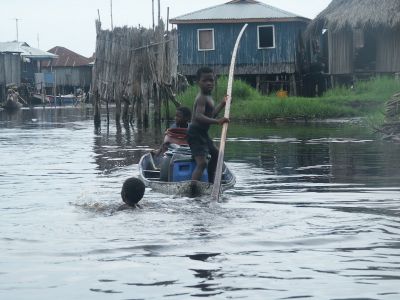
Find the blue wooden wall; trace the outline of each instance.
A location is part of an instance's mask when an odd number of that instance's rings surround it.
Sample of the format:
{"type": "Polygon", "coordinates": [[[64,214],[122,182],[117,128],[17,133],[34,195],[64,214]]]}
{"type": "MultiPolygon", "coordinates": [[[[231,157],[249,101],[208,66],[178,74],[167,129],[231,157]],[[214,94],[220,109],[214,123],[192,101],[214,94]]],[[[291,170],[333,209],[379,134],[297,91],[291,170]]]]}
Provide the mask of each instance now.
{"type": "MultiPolygon", "coordinates": [[[[299,33],[305,30],[306,22],[290,22],[282,23],[278,22],[276,23],[250,23],[247,28],[242,38],[236,62],[237,66],[243,65],[252,66],[258,66],[294,64],[296,60],[296,49],[299,33]],[[263,49],[258,49],[257,32],[257,26],[262,25],[275,25],[275,48],[263,49]]],[[[229,66],[231,58],[231,54],[237,37],[243,24],[178,24],[178,39],[179,65],[225,65],[229,66]],[[214,34],[215,50],[209,51],[198,51],[197,32],[198,29],[209,29],[214,28],[214,34]]]]}

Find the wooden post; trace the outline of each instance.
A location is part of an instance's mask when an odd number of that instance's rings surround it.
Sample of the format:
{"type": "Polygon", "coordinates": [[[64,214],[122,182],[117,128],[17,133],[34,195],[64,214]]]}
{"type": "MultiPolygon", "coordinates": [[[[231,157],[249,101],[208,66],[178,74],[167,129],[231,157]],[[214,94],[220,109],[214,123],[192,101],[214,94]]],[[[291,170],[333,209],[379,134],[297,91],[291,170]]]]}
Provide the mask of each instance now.
{"type": "Polygon", "coordinates": [[[91,96],[95,98],[93,100],[94,106],[94,123],[96,128],[100,127],[101,123],[100,110],[100,100],[98,91],[96,90],[93,95],[91,96]]]}
{"type": "Polygon", "coordinates": [[[128,116],[129,110],[129,99],[128,99],[125,97],[122,98],[123,103],[122,118],[124,125],[129,124],[129,120],[128,116]]]}
{"type": "Polygon", "coordinates": [[[114,100],[116,105],[115,120],[117,125],[121,124],[120,123],[121,115],[121,96],[117,93],[114,82],[113,85],[112,92],[114,96],[114,100]]]}
{"type": "Polygon", "coordinates": [[[112,99],[106,99],[106,104],[107,120],[107,125],[109,125],[110,121],[110,116],[109,105],[109,101],[112,99]]]}
{"type": "Polygon", "coordinates": [[[290,77],[290,84],[291,86],[290,91],[292,96],[297,96],[297,90],[296,81],[295,74],[291,74],[290,77]]]}
{"type": "Polygon", "coordinates": [[[256,90],[259,91],[260,91],[260,75],[256,75],[256,90]]]}
{"type": "MultiPolygon", "coordinates": [[[[166,92],[164,95],[165,101],[164,99],[166,114],[166,120],[168,121],[170,118],[169,103],[169,96],[166,92]]],[[[172,96],[173,98],[173,95],[172,96]]],[[[168,128],[168,125],[167,126],[168,128]]]]}
{"type": "Polygon", "coordinates": [[[111,24],[111,30],[113,30],[113,13],[112,0],[110,0],[110,10],[111,24]]]}
{"type": "Polygon", "coordinates": [[[161,117],[160,116],[160,108],[161,108],[159,104],[160,100],[160,91],[158,86],[156,85],[158,84],[154,84],[153,89],[153,95],[154,101],[153,99],[154,107],[154,121],[156,124],[160,122],[161,117]]]}
{"type": "Polygon", "coordinates": [[[168,6],[167,9],[167,18],[166,31],[169,32],[169,12],[170,8],[168,6]]]}
{"type": "MultiPolygon", "coordinates": [[[[43,86],[43,82],[41,82],[41,90],[42,102],[43,108],[45,105],[45,98],[43,88],[44,90],[43,86]]],[[[54,100],[55,102],[55,99],[54,100]]]]}
{"type": "Polygon", "coordinates": [[[158,27],[160,24],[161,17],[160,10],[160,0],[158,0],[158,27]]]}
{"type": "Polygon", "coordinates": [[[18,26],[18,20],[20,19],[16,18],[15,17],[16,23],[16,39],[17,43],[19,39],[18,26]]]}
{"type": "Polygon", "coordinates": [[[152,25],[153,31],[155,27],[154,12],[154,0],[152,0],[152,25]]]}
{"type": "Polygon", "coordinates": [[[55,98],[57,94],[56,81],[57,77],[56,79],[56,72],[54,69],[54,76],[53,81],[54,79],[53,88],[53,94],[55,98]]]}

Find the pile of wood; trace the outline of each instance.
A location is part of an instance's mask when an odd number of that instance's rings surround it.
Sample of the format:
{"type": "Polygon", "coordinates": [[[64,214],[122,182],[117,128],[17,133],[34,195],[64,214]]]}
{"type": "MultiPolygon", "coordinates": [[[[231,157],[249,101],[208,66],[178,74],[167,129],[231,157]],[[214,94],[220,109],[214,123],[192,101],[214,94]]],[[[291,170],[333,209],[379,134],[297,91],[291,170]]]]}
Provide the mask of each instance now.
{"type": "Polygon", "coordinates": [[[384,139],[387,139],[400,142],[400,93],[396,93],[398,94],[393,95],[390,100],[386,104],[386,109],[385,114],[386,120],[384,124],[379,128],[379,132],[383,133],[384,139]]]}
{"type": "Polygon", "coordinates": [[[116,122],[120,123],[121,113],[124,121],[131,121],[135,120],[140,124],[147,124],[152,116],[156,122],[161,120],[161,105],[168,105],[168,100],[172,99],[174,94],[173,90],[177,80],[177,40],[175,31],[166,32],[162,20],[155,29],[135,28],[115,28],[111,31],[107,30],[102,30],[100,21],[96,21],[96,32],[97,30],[95,61],[93,71],[91,94],[94,105],[95,123],[100,125],[100,108],[103,101],[108,107],[109,103],[116,103],[116,122]],[[124,104],[123,112],[121,112],[122,104],[124,104]]]}
{"type": "Polygon", "coordinates": [[[400,121],[400,93],[396,93],[398,94],[394,94],[391,98],[386,104],[386,117],[387,119],[392,121],[395,120],[400,121]]]}

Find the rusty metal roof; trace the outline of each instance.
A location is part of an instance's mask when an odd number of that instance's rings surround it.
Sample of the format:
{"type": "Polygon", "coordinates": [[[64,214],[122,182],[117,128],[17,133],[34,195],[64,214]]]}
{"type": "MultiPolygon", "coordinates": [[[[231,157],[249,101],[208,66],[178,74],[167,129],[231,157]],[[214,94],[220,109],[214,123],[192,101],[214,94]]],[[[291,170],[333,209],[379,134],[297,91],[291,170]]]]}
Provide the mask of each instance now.
{"type": "Polygon", "coordinates": [[[303,17],[266,4],[258,1],[250,0],[235,0],[223,4],[214,6],[179,16],[170,20],[170,22],[175,24],[184,23],[201,23],[205,21],[218,22],[222,22],[226,23],[238,21],[251,21],[255,22],[268,19],[280,21],[280,19],[288,21],[301,19],[307,22],[309,19],[303,17]]]}
{"type": "Polygon", "coordinates": [[[87,66],[91,63],[90,59],[83,56],[68,49],[64,47],[58,46],[57,46],[47,51],[54,54],[58,56],[58,58],[52,61],[47,61],[42,63],[43,68],[44,67],[51,67],[49,66],[58,67],[70,67],[87,66]]]}

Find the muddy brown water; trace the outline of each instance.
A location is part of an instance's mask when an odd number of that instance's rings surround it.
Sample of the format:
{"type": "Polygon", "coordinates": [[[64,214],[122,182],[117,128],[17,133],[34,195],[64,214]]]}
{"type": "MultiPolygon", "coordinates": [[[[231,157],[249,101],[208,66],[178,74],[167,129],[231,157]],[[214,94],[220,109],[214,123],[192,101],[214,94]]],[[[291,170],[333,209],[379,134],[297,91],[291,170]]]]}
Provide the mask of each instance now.
{"type": "Polygon", "coordinates": [[[140,209],[117,211],[121,202],[119,194],[123,179],[138,175],[137,164],[141,155],[160,144],[161,129],[117,128],[113,125],[102,127],[100,132],[94,129],[91,110],[78,108],[40,109],[25,109],[12,114],[0,111],[0,299],[183,299],[205,297],[213,299],[399,299],[400,261],[400,145],[382,141],[362,124],[342,122],[303,124],[230,124],[226,147],[226,160],[237,179],[236,187],[224,193],[221,204],[211,205],[207,197],[192,199],[167,196],[147,190],[140,209]]]}

